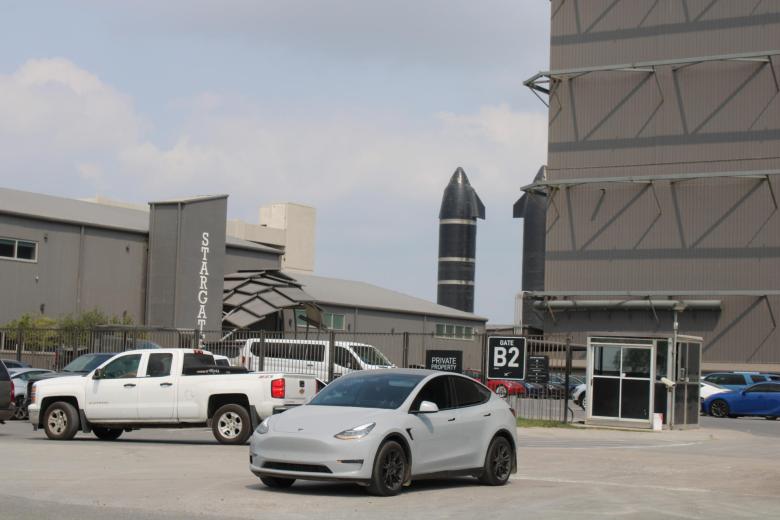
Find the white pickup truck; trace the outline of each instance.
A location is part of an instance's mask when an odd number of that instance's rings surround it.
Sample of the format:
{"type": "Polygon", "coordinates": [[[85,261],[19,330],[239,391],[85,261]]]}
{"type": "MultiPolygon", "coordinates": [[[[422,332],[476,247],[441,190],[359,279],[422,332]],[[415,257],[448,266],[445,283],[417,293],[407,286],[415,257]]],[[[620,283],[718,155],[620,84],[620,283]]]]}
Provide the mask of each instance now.
{"type": "Polygon", "coordinates": [[[92,432],[100,439],[115,440],[125,431],[153,427],[195,427],[210,426],[216,439],[222,444],[244,444],[261,420],[268,416],[305,403],[317,393],[316,380],[313,376],[266,372],[260,373],[216,365],[213,356],[208,351],[188,349],[131,350],[116,355],[88,374],[43,380],[33,385],[29,416],[34,429],[44,428],[46,435],[52,440],[71,440],[79,430],[87,433],[92,432]]]}

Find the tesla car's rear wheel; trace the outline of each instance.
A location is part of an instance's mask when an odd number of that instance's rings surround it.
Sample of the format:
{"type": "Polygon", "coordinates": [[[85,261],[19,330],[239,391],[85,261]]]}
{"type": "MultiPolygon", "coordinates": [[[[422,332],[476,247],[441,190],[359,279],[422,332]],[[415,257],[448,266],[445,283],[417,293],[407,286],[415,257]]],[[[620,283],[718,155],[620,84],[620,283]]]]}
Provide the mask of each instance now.
{"type": "Polygon", "coordinates": [[[730,410],[729,406],[727,402],[721,399],[717,399],[711,403],[710,408],[710,414],[715,417],[722,418],[730,416],[730,410]]]}
{"type": "Polygon", "coordinates": [[[270,476],[261,477],[261,481],[268,487],[281,489],[288,488],[294,484],[295,479],[275,477],[270,476]]]}
{"type": "Polygon", "coordinates": [[[495,392],[498,396],[502,398],[506,398],[508,395],[508,389],[505,385],[501,384],[500,384],[496,387],[495,392]]]}
{"type": "Polygon", "coordinates": [[[213,416],[212,429],[214,437],[222,444],[245,444],[251,433],[251,421],[247,410],[242,406],[235,404],[228,404],[219,408],[213,416]]]}
{"type": "Polygon", "coordinates": [[[368,488],[369,493],[380,496],[390,496],[397,495],[402,489],[407,473],[407,459],[404,451],[400,444],[394,441],[388,441],[381,446],[375,458],[371,482],[368,488]]]}
{"type": "Polygon", "coordinates": [[[122,435],[123,431],[122,429],[113,428],[97,427],[93,427],[92,430],[96,437],[101,440],[116,440],[122,435]]]}
{"type": "Polygon", "coordinates": [[[44,429],[48,438],[54,440],[70,440],[76,435],[79,424],[79,419],[77,411],[75,407],[69,403],[60,401],[54,403],[47,408],[44,417],[44,429]]]}
{"type": "Polygon", "coordinates": [[[488,485],[498,486],[506,484],[512,471],[514,453],[511,444],[503,437],[495,437],[492,441],[487,451],[484,468],[480,481],[488,485]]]}

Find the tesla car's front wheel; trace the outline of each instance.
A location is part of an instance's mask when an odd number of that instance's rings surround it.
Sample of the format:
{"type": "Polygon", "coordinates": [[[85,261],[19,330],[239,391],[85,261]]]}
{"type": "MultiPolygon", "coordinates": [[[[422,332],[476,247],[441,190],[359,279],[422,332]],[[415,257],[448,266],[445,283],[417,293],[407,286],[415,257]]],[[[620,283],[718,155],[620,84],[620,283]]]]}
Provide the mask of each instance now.
{"type": "Polygon", "coordinates": [[[710,406],[710,414],[715,417],[721,418],[728,417],[730,413],[729,405],[723,400],[719,399],[712,402],[710,406]]]}
{"type": "Polygon", "coordinates": [[[367,488],[369,493],[380,496],[390,496],[397,495],[402,489],[407,473],[407,460],[406,455],[401,445],[394,441],[388,441],[381,446],[374,461],[373,471],[370,485],[367,488]]]}
{"type": "Polygon", "coordinates": [[[484,468],[480,481],[485,484],[489,485],[498,486],[506,484],[511,473],[514,453],[511,444],[503,437],[495,437],[492,441],[487,451],[484,468]]]}

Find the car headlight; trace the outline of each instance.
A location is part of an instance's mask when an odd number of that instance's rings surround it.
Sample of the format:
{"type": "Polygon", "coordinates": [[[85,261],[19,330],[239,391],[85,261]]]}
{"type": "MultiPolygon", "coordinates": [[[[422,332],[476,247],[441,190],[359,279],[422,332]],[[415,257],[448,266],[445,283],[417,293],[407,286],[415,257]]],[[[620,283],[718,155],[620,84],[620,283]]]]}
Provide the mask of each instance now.
{"type": "Polygon", "coordinates": [[[266,434],[269,430],[269,426],[271,417],[267,417],[256,429],[256,433],[261,434],[266,434]]]}
{"type": "Polygon", "coordinates": [[[334,437],[343,440],[354,440],[363,438],[371,432],[375,426],[375,423],[368,423],[345,430],[335,435],[334,437]]]}

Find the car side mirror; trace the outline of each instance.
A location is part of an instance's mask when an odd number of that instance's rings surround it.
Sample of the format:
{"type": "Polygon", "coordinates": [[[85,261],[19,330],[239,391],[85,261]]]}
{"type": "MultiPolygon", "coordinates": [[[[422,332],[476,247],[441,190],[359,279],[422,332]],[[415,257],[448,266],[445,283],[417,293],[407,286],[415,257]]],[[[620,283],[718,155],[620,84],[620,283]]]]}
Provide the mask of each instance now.
{"type": "Polygon", "coordinates": [[[102,368],[99,368],[95,370],[95,371],[92,378],[96,380],[104,378],[104,372],[102,368]]]}
{"type": "Polygon", "coordinates": [[[437,404],[429,401],[422,401],[419,407],[418,413],[424,414],[435,413],[439,411],[437,404]]]}

